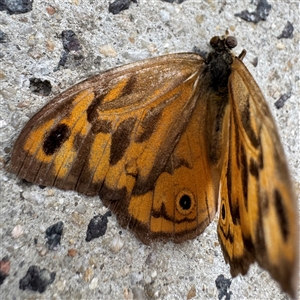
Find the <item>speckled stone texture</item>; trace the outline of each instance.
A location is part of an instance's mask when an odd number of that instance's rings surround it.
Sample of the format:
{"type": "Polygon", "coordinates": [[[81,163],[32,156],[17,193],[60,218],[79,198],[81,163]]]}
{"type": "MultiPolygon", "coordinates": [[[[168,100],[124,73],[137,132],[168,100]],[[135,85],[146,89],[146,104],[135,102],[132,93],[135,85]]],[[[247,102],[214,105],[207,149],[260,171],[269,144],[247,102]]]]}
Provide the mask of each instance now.
{"type": "MultiPolygon", "coordinates": [[[[146,247],[129,232],[119,227],[114,216],[109,218],[105,235],[89,242],[85,242],[87,226],[93,217],[107,212],[98,197],[89,198],[78,194],[29,184],[6,172],[5,167],[15,139],[26,122],[35,112],[56,95],[77,82],[101,71],[138,60],[169,53],[192,51],[195,46],[202,51],[209,51],[208,42],[213,35],[222,35],[227,28],[238,40],[237,53],[248,50],[244,62],[261,88],[276,120],[288,160],[296,191],[299,195],[300,187],[299,160],[300,147],[299,126],[300,111],[299,90],[300,69],[299,60],[299,5],[297,1],[274,1],[268,18],[255,24],[247,22],[234,15],[244,10],[255,11],[255,5],[250,0],[232,1],[185,1],[181,4],[152,0],[139,0],[138,4],[131,2],[128,9],[114,15],[108,11],[109,1],[91,0],[47,1],[35,0],[29,13],[9,14],[4,10],[0,12],[0,83],[0,143],[1,182],[0,233],[0,259],[7,256],[10,262],[10,271],[0,288],[1,299],[192,299],[218,299],[219,292],[214,281],[221,275],[231,279],[228,265],[224,262],[216,234],[216,220],[196,239],[179,245],[157,243],[146,247]],[[43,294],[19,289],[19,282],[32,264],[56,273],[56,277],[43,294]],[[64,223],[63,234],[59,245],[53,252],[46,247],[45,232],[47,228],[60,221],[64,223]],[[29,87],[32,77],[51,82],[51,92],[49,96],[33,93],[29,87]],[[66,50],[62,42],[62,31],[73,30],[77,39],[76,50],[66,50]],[[294,27],[293,38],[278,39],[286,25],[288,20],[294,27]],[[279,110],[273,105],[282,95],[292,93],[279,110]]],[[[288,299],[266,272],[253,265],[247,276],[234,278],[227,293],[231,299],[288,299]]]]}

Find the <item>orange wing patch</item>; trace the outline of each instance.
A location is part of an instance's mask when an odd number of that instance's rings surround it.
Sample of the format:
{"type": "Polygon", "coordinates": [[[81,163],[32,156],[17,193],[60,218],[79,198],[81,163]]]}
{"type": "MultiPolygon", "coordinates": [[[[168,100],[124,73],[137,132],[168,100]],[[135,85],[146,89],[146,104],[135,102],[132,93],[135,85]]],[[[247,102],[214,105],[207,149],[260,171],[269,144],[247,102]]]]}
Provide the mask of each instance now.
{"type": "Polygon", "coordinates": [[[217,208],[218,188],[218,168],[209,162],[208,155],[209,150],[204,135],[198,134],[203,131],[204,122],[202,121],[207,112],[207,106],[206,101],[209,101],[210,97],[203,98],[202,101],[198,101],[186,129],[182,134],[163,171],[156,180],[153,191],[132,196],[128,209],[130,217],[129,228],[133,230],[144,243],[149,244],[151,240],[168,238],[178,243],[187,238],[193,238],[198,235],[204,230],[214,217],[217,208]],[[175,201],[168,201],[173,198],[175,201]]]}

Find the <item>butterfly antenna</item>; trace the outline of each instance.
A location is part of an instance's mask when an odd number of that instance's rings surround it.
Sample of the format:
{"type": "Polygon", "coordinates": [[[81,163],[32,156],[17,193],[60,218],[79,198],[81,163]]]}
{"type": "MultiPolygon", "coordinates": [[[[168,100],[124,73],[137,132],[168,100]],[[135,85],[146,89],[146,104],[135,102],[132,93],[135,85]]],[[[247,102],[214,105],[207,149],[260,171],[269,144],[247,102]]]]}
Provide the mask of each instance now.
{"type": "Polygon", "coordinates": [[[244,48],[240,54],[239,54],[238,58],[241,60],[243,60],[246,55],[246,51],[244,48]]]}

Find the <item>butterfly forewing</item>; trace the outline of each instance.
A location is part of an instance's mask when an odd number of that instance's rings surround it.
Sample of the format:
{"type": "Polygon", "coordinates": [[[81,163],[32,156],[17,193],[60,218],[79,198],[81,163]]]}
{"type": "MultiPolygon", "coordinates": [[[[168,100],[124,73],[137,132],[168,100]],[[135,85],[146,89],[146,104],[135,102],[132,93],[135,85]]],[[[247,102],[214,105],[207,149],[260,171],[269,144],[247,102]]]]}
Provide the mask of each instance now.
{"type": "MultiPolygon", "coordinates": [[[[152,171],[154,161],[161,151],[171,152],[172,149],[166,150],[164,145],[172,143],[187,122],[194,104],[188,99],[193,99],[194,88],[193,84],[199,75],[203,61],[199,56],[183,54],[156,58],[114,69],[93,77],[69,89],[51,101],[27,123],[17,140],[13,151],[9,170],[28,181],[43,185],[56,186],[63,189],[72,189],[91,195],[98,194],[106,176],[107,182],[111,181],[109,171],[115,169],[112,176],[115,184],[119,179],[120,173],[125,171],[125,163],[126,151],[131,147],[131,164],[144,154],[147,148],[151,150],[152,157],[147,157],[151,162],[137,167],[139,172],[143,174],[138,177],[146,181],[152,171]],[[174,120],[184,111],[186,118],[181,118],[175,127],[174,120]],[[162,126],[163,122],[173,123],[172,127],[162,126]],[[175,80],[169,81],[170,75],[175,80]],[[187,100],[178,101],[179,97],[187,100]],[[190,82],[185,84],[188,77],[190,82]]],[[[109,186],[113,189],[119,186],[109,186]]]]}
{"type": "Polygon", "coordinates": [[[246,273],[250,264],[255,260],[271,274],[281,285],[282,289],[295,297],[298,283],[298,232],[297,227],[298,219],[296,198],[294,194],[286,163],[285,157],[276,128],[275,124],[265,100],[256,83],[242,62],[237,57],[232,65],[232,71],[229,82],[230,115],[228,149],[228,155],[223,169],[222,176],[220,218],[218,231],[225,257],[231,266],[231,273],[235,276],[239,273],[246,273]]]}

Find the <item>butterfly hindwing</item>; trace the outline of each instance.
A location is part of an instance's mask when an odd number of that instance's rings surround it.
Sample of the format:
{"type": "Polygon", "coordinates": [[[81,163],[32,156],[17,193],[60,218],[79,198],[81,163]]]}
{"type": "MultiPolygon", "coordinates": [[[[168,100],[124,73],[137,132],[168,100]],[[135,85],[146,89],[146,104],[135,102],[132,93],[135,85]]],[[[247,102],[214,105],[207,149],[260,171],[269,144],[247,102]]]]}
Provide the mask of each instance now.
{"type": "Polygon", "coordinates": [[[205,229],[212,220],[217,209],[218,192],[219,182],[219,170],[216,165],[209,160],[209,154],[210,150],[208,146],[206,132],[207,124],[206,122],[210,98],[199,93],[196,105],[189,119],[187,126],[182,132],[174,150],[169,157],[167,163],[155,183],[154,188],[145,193],[143,192],[132,195],[129,206],[129,214],[131,218],[129,226],[143,242],[147,244],[154,240],[171,240],[175,242],[179,242],[196,237],[205,229]]]}
{"type": "Polygon", "coordinates": [[[279,281],[283,290],[295,295],[298,283],[297,278],[298,247],[297,228],[296,224],[298,223],[296,198],[293,191],[283,150],[275,124],[264,98],[253,78],[239,58],[235,58],[228,84],[229,90],[230,107],[228,144],[226,157],[221,177],[221,195],[220,216],[218,230],[218,234],[226,261],[230,263],[232,276],[236,276],[239,273],[245,274],[248,270],[250,264],[255,260],[264,268],[268,270],[274,279],[279,281]]]}

